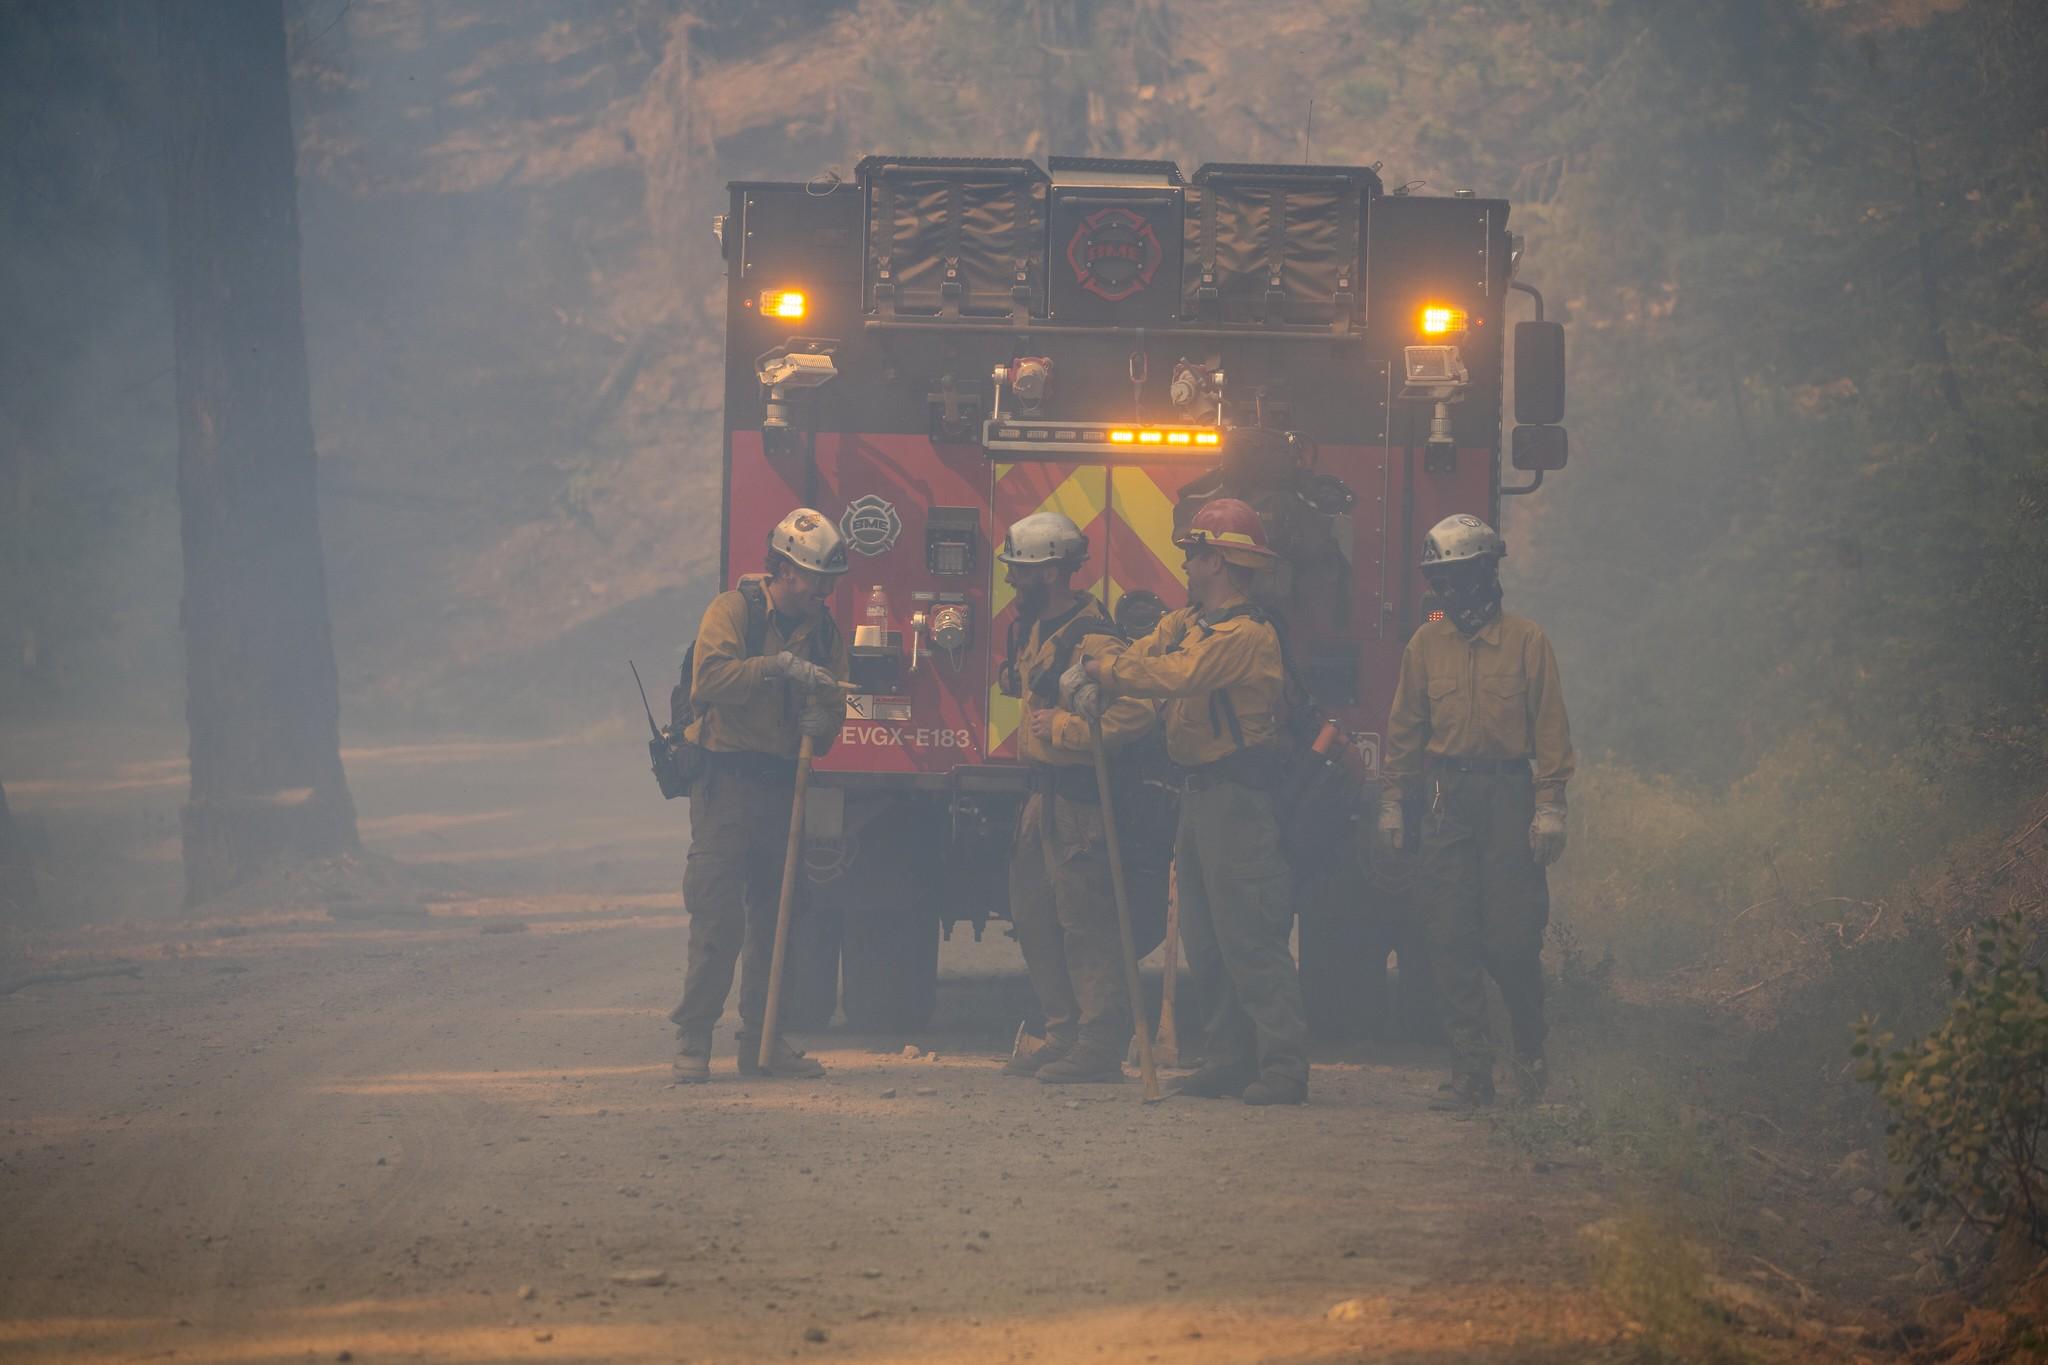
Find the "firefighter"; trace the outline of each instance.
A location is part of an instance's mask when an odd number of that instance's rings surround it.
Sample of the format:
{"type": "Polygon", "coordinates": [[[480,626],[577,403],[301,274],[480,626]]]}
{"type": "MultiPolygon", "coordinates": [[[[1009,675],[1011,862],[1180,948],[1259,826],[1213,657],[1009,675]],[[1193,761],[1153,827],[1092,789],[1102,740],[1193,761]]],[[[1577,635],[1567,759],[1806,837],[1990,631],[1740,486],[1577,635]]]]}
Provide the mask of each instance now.
{"type": "MultiPolygon", "coordinates": [[[[1088,542],[1072,519],[1055,512],[1039,512],[1012,524],[999,557],[1016,592],[1016,613],[1004,682],[1025,701],[1026,719],[1019,736],[1019,753],[1031,766],[1035,786],[1019,816],[1009,867],[1011,917],[1046,1024],[1046,1046],[1013,1059],[1004,1070],[1052,1084],[1124,1081],[1122,1061],[1133,1033],[1089,721],[1060,707],[1059,680],[1074,659],[1096,657],[1121,640],[1097,600],[1070,583],[1088,556],[1088,542]]],[[[1106,709],[1101,715],[1103,743],[1112,752],[1145,737],[1155,722],[1152,708],[1129,700],[1106,709]]]]}
{"type": "MultiPolygon", "coordinates": [[[[681,1039],[673,1076],[681,1084],[707,1081],[713,1032],[730,990],[736,961],[741,966],[739,1070],[746,1075],[764,1074],[758,1056],[800,738],[808,735],[822,754],[841,729],[846,711],[840,682],[850,674],[847,645],[829,617],[828,595],[849,566],[844,539],[831,521],[815,510],[798,507],[779,522],[769,535],[765,572],[712,599],[697,633],[691,691],[698,714],[686,734],[709,753],[707,769],[691,789],[691,840],[683,891],[691,925],[683,999],[670,1016],[681,1039]],[[748,648],[749,625],[761,647],[748,648]]],[[[822,1066],[779,1037],[765,1075],[810,1077],[824,1074],[822,1066]]]]}
{"type": "Polygon", "coordinates": [[[1479,518],[1460,514],[1440,521],[1426,537],[1420,566],[1443,615],[1420,626],[1405,648],[1388,726],[1378,832],[1384,848],[1395,852],[1406,842],[1405,801],[1420,807],[1421,904],[1436,980],[1453,1052],[1453,1073],[1432,1108],[1463,1112],[1493,1102],[1493,1050],[1487,1027],[1484,973],[1493,977],[1509,1010],[1517,1091],[1526,1103],[1539,1096],[1545,1081],[1542,946],[1549,906],[1545,869],[1565,851],[1565,789],[1575,767],[1557,663],[1548,639],[1538,625],[1502,610],[1498,563],[1507,551],[1501,537],[1479,518]]]}
{"type": "Polygon", "coordinates": [[[1250,601],[1256,574],[1276,563],[1257,514],[1240,499],[1209,500],[1174,541],[1184,552],[1190,605],[1165,617],[1153,632],[1117,653],[1083,659],[1066,676],[1072,708],[1084,715],[1100,710],[1106,697],[1162,697],[1168,754],[1185,772],[1174,858],[1183,936],[1207,1016],[1206,1064],[1179,1086],[1179,1093],[1215,1097],[1234,1095],[1253,1105],[1306,1102],[1309,1070],[1303,997],[1289,942],[1292,918],[1289,872],[1281,851],[1273,797],[1289,766],[1283,719],[1285,668],[1278,630],[1250,601]]]}

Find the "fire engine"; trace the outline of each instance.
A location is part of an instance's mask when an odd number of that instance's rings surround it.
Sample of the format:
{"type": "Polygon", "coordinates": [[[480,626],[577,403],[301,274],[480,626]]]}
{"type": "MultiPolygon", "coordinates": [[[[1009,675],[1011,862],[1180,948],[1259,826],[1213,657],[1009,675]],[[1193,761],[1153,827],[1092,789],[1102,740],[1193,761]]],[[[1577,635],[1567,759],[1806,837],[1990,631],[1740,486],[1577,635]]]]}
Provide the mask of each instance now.
{"type": "MultiPolygon", "coordinates": [[[[920,1027],[934,1011],[939,937],[1004,915],[1009,828],[1029,782],[1015,755],[1021,705],[998,685],[1015,612],[995,555],[1010,522],[1042,508],[1065,512],[1090,538],[1084,583],[1134,636],[1186,598],[1174,532],[1206,498],[1228,493],[1253,503],[1283,561],[1269,593],[1305,682],[1373,769],[1403,646],[1424,611],[1419,539],[1442,516],[1467,511],[1496,522],[1502,496],[1529,493],[1564,462],[1562,329],[1516,272],[1523,250],[1503,199],[1387,191],[1373,166],[1207,164],[1189,179],[1165,161],[869,156],[850,181],[736,182],[717,224],[728,284],[720,583],[760,570],[769,527],[797,504],[838,519],[853,560],[831,606],[852,647],[855,691],[840,739],[814,766],[803,847],[807,892],[792,930],[784,1017],[796,1027],[820,1027],[841,1003],[856,1029],[920,1027]],[[1515,357],[1509,482],[1501,455],[1509,331],[1515,357]]],[[[1322,1033],[1354,1031],[1388,955],[1370,927],[1388,882],[1352,857],[1301,905],[1300,946],[1312,1020],[1322,1033]]],[[[1126,834],[1143,952],[1164,921],[1167,843],[1158,821],[1126,834]]]]}

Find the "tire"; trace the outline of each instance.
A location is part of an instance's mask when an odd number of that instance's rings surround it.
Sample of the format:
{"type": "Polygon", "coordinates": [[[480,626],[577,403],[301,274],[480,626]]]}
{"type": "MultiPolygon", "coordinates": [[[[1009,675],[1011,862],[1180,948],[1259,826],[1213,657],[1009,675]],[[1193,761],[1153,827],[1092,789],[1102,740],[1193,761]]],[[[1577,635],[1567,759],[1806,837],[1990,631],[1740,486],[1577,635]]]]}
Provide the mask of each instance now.
{"type": "Polygon", "coordinates": [[[792,917],[785,972],[781,1022],[787,1027],[813,1033],[828,1027],[838,1009],[842,919],[837,909],[811,907],[801,910],[792,917]]]}
{"type": "Polygon", "coordinates": [[[920,1029],[929,1023],[936,1008],[939,924],[935,913],[926,905],[914,902],[910,905],[870,906],[847,910],[841,954],[842,999],[849,1028],[856,1032],[895,1033],[920,1029]]]}

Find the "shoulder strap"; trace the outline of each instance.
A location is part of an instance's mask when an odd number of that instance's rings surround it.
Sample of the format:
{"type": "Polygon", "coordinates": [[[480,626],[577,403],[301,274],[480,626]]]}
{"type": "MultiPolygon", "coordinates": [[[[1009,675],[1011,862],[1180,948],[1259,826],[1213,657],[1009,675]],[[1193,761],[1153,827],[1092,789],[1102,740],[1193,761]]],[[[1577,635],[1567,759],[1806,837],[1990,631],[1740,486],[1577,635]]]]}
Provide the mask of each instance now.
{"type": "MultiPolygon", "coordinates": [[[[1245,744],[1241,725],[1233,700],[1226,689],[1220,688],[1210,693],[1209,710],[1213,736],[1220,737],[1226,724],[1236,748],[1243,749],[1245,744]]],[[[1214,633],[1214,627],[1235,619],[1249,618],[1262,623],[1272,624],[1265,613],[1253,603],[1242,602],[1227,609],[1211,619],[1199,614],[1195,617],[1196,623],[1206,636],[1214,633]]],[[[1283,669],[1285,665],[1285,653],[1283,644],[1283,669]]]]}
{"type": "MultiPolygon", "coordinates": [[[[743,631],[743,657],[751,658],[759,655],[765,646],[769,608],[765,591],[758,580],[742,579],[736,587],[743,600],[745,615],[743,631]]],[[[698,714],[693,695],[695,642],[693,641],[682,661],[681,685],[672,697],[672,713],[677,712],[677,695],[688,701],[692,718],[698,714]]],[[[709,727],[715,722],[709,708],[703,713],[706,728],[701,740],[709,741],[709,727]]],[[[784,683],[785,698],[788,689],[784,683]]]]}
{"type": "Polygon", "coordinates": [[[1020,616],[1013,615],[1007,630],[1005,657],[999,666],[1000,677],[1005,693],[1022,696],[1022,685],[1019,673],[1019,657],[1024,641],[1027,624],[1020,616]]]}
{"type": "Polygon", "coordinates": [[[1083,640],[1089,636],[1102,635],[1124,638],[1113,622],[1098,611],[1083,610],[1063,625],[1053,636],[1053,670],[1062,675],[1071,664],[1073,654],[1083,640]]]}
{"type": "MultiPolygon", "coordinates": [[[[745,579],[738,586],[746,607],[744,642],[745,657],[757,657],[765,648],[771,610],[765,590],[758,580],[745,579]]],[[[812,632],[808,646],[812,662],[829,668],[836,650],[838,629],[829,609],[821,609],[818,625],[812,632]]]]}
{"type": "Polygon", "coordinates": [[[1210,693],[1210,716],[1213,736],[1221,736],[1223,724],[1227,724],[1236,748],[1242,749],[1245,743],[1241,725],[1234,704],[1226,689],[1219,688],[1210,693]]]}
{"type": "Polygon", "coordinates": [[[765,591],[758,580],[744,579],[737,585],[746,606],[746,620],[744,632],[744,644],[745,658],[759,655],[765,646],[769,614],[769,607],[765,591]]]}
{"type": "Polygon", "coordinates": [[[1213,631],[1213,627],[1235,619],[1249,618],[1259,623],[1273,625],[1278,631],[1278,625],[1269,614],[1255,604],[1248,602],[1241,602],[1210,618],[1203,621],[1205,628],[1213,631]]]}
{"type": "MultiPolygon", "coordinates": [[[[1279,719],[1291,730],[1300,721],[1313,715],[1319,708],[1293,660],[1282,620],[1251,603],[1241,603],[1222,612],[1212,621],[1196,620],[1206,633],[1212,633],[1214,626],[1237,618],[1248,618],[1273,628],[1279,648],[1283,670],[1283,686],[1279,704],[1285,709],[1279,719]]],[[[1220,736],[1226,724],[1237,747],[1244,748],[1242,729],[1233,702],[1225,688],[1210,693],[1210,715],[1213,735],[1220,736]]]]}
{"type": "Polygon", "coordinates": [[[1122,633],[1098,610],[1091,611],[1080,609],[1054,633],[1050,641],[1053,653],[1046,668],[1031,681],[1034,693],[1045,699],[1047,690],[1056,696],[1059,680],[1071,665],[1074,653],[1083,639],[1095,635],[1107,635],[1122,639],[1122,633]]]}
{"type": "MultiPolygon", "coordinates": [[[[758,581],[742,580],[737,586],[745,606],[745,620],[743,630],[743,657],[756,657],[765,646],[768,610],[765,592],[758,581]]],[[[687,698],[694,684],[694,664],[695,642],[694,638],[682,656],[679,681],[680,694],[687,698]]]]}
{"type": "MultiPolygon", "coordinates": [[[[738,586],[745,605],[744,658],[757,657],[764,651],[770,615],[770,607],[765,590],[759,580],[742,580],[738,586]]],[[[792,688],[785,678],[780,684],[785,714],[792,709],[792,688]]]]}

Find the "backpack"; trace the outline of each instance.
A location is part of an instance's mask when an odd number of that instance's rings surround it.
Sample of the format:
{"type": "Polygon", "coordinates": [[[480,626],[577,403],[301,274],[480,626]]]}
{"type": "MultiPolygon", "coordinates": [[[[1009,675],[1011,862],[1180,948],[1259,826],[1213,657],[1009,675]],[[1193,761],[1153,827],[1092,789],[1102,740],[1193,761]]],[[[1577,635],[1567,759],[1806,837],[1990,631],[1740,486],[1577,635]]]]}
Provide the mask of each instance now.
{"type": "MultiPolygon", "coordinates": [[[[1219,615],[1215,624],[1242,616],[1273,627],[1279,643],[1283,669],[1281,719],[1283,751],[1273,763],[1256,765],[1259,771],[1247,773],[1248,784],[1266,789],[1273,795],[1282,851],[1297,874],[1315,876],[1348,845],[1348,828],[1357,796],[1343,760],[1346,743],[1339,732],[1331,742],[1323,739],[1324,731],[1334,728],[1292,660],[1282,619],[1254,605],[1243,603],[1219,615]]],[[[1227,726],[1241,753],[1246,749],[1236,711],[1226,691],[1211,693],[1211,718],[1218,734],[1227,726]]]]}
{"type": "MultiPolygon", "coordinates": [[[[670,701],[671,721],[658,743],[665,743],[666,752],[653,753],[657,781],[666,799],[687,795],[692,784],[709,767],[709,750],[686,737],[687,730],[698,714],[692,696],[696,643],[694,638],[681,659],[678,682],[672,689],[670,701]]],[[[738,585],[746,610],[742,658],[751,658],[763,653],[771,613],[766,592],[759,580],[746,579],[738,585]]],[[[836,623],[827,609],[821,616],[819,628],[813,632],[807,647],[812,661],[828,668],[837,650],[838,634],[836,623]]]]}
{"type": "MultiPolygon", "coordinates": [[[[1299,750],[1311,749],[1324,725],[1321,709],[1293,662],[1283,622],[1278,616],[1250,603],[1241,603],[1218,615],[1212,622],[1198,622],[1205,632],[1222,623],[1243,617],[1272,627],[1278,640],[1283,668],[1283,683],[1280,718],[1288,747],[1299,750]]],[[[1218,735],[1227,727],[1240,751],[1245,748],[1243,733],[1233,703],[1224,689],[1211,693],[1210,707],[1212,726],[1218,735]]]]}

